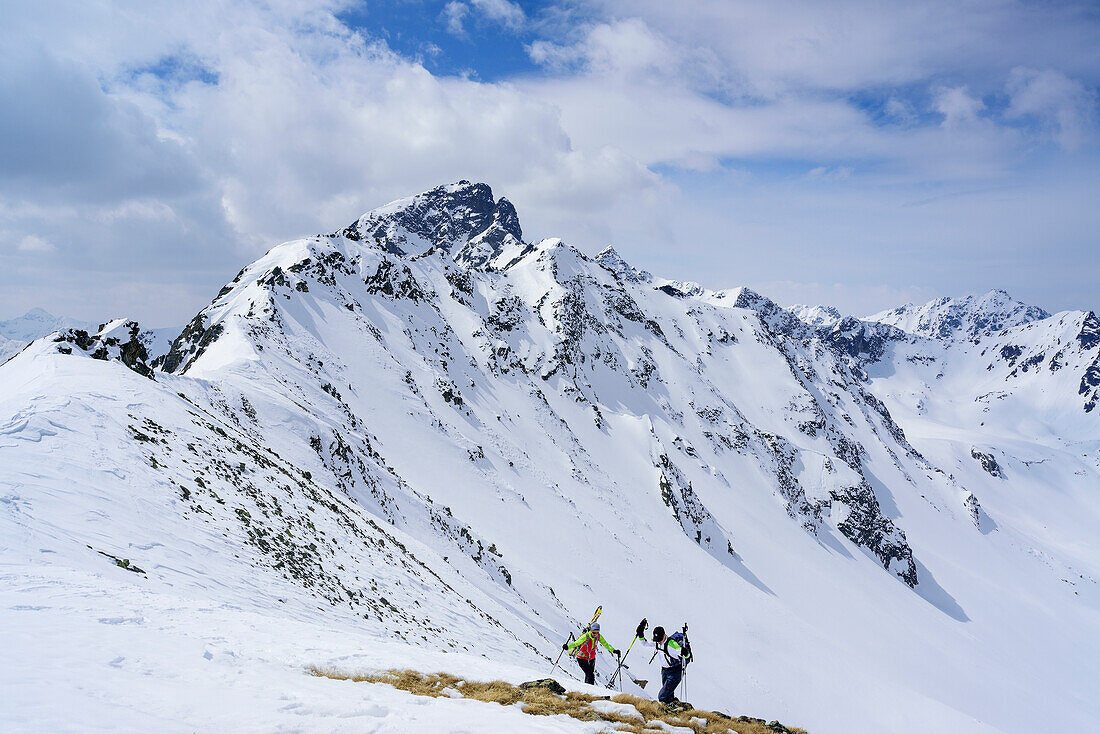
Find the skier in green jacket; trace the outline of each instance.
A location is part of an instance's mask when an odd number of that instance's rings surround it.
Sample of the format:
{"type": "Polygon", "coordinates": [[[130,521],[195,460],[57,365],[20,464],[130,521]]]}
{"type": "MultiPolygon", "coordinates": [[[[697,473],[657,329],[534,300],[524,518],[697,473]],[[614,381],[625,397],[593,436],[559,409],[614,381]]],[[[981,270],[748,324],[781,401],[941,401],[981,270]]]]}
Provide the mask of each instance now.
{"type": "Polygon", "coordinates": [[[585,684],[595,684],[595,669],[596,643],[602,644],[608,651],[617,656],[619,655],[619,650],[615,649],[600,633],[600,627],[599,623],[593,623],[587,632],[586,632],[571,645],[567,643],[563,645],[563,650],[568,650],[572,656],[575,649],[579,648],[576,654],[577,661],[585,674],[585,684]]]}

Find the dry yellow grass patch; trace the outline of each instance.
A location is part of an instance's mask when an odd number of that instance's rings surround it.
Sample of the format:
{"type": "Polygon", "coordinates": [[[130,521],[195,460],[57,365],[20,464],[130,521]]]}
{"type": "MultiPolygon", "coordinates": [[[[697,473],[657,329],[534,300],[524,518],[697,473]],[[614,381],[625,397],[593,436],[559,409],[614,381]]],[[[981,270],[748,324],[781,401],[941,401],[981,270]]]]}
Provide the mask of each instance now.
{"type": "MultiPolygon", "coordinates": [[[[773,730],[767,728],[764,723],[736,718],[729,718],[715,712],[693,709],[673,714],[665,710],[664,706],[658,701],[640,698],[629,694],[619,694],[610,699],[617,703],[632,704],[648,721],[658,719],[674,726],[683,726],[704,734],[726,734],[731,728],[741,734],[775,734],[773,730]],[[704,719],[707,723],[703,725],[690,722],[693,718],[704,719]]],[[[787,727],[789,731],[799,734],[806,734],[805,730],[795,727],[787,727]]]]}
{"type": "MultiPolygon", "coordinates": [[[[565,715],[584,721],[604,721],[609,725],[606,731],[639,734],[657,734],[651,722],[660,721],[675,726],[685,727],[699,734],[726,734],[731,730],[741,734],[776,734],[760,722],[727,718],[714,712],[694,710],[670,713],[660,702],[620,693],[609,700],[634,706],[642,716],[643,720],[614,713],[603,713],[591,707],[591,702],[608,699],[572,691],[560,696],[545,688],[522,689],[504,681],[479,682],[466,680],[446,673],[423,674],[413,670],[392,670],[373,674],[359,675],[313,667],[308,670],[312,675],[338,680],[388,684],[413,694],[434,697],[453,695],[451,691],[458,691],[464,698],[507,705],[522,704],[523,712],[533,715],[565,715]],[[707,723],[698,724],[700,718],[707,723]]],[[[789,727],[790,732],[806,734],[805,730],[789,727]]]]}

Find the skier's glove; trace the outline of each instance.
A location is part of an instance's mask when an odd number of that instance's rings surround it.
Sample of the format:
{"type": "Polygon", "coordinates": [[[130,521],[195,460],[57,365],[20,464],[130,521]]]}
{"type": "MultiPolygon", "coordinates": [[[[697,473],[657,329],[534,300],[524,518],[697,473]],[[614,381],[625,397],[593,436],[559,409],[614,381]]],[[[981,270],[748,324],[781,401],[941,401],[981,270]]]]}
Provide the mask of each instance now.
{"type": "Polygon", "coordinates": [[[563,651],[568,649],[568,643],[564,643],[562,646],[562,649],[563,651]]]}
{"type": "Polygon", "coordinates": [[[647,620],[643,619],[639,624],[636,630],[636,637],[640,638],[644,640],[645,638],[645,632],[647,625],[647,620]]]}
{"type": "Polygon", "coordinates": [[[620,654],[620,651],[617,649],[616,649],[612,652],[617,656],[621,655],[620,654]]]}

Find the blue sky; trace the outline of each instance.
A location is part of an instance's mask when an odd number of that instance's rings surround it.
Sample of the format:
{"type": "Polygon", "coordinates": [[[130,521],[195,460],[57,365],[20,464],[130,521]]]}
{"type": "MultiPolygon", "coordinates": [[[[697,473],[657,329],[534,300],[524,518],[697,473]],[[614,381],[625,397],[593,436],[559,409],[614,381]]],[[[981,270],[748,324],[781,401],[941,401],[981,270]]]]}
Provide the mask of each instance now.
{"type": "Polygon", "coordinates": [[[407,58],[419,60],[431,73],[438,75],[469,75],[486,82],[504,80],[519,74],[536,73],[539,69],[529,56],[526,45],[538,36],[529,22],[538,16],[540,8],[534,3],[511,3],[523,12],[525,22],[519,26],[498,22],[473,9],[468,3],[459,3],[451,6],[467,8],[463,11],[447,11],[448,2],[411,2],[367,3],[351,5],[336,16],[350,28],[372,37],[384,40],[391,49],[407,58]]]}
{"type": "Polygon", "coordinates": [[[907,302],[1000,288],[1049,310],[1100,308],[1097,285],[1100,182],[1100,7],[1093,2],[796,0],[515,2],[511,0],[305,1],[0,2],[0,141],[0,318],[37,306],[93,321],[124,314],[158,326],[184,323],[242,266],[279,241],[340,227],[370,208],[447,181],[483,179],[516,204],[528,237],[560,236],[591,254],[611,242],[630,261],[657,274],[718,288],[747,284],[785,304],[822,301],[859,315],[907,302]]]}

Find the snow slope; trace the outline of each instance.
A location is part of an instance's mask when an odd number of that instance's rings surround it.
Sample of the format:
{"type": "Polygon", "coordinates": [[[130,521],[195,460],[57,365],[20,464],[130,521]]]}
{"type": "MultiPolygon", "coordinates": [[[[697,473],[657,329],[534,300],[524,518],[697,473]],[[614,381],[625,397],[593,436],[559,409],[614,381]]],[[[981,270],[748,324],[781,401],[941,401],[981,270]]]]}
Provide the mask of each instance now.
{"type": "MultiPolygon", "coordinates": [[[[854,319],[811,325],[746,288],[715,292],[636,271],[610,248],[593,259],[557,240],[525,243],[513,208],[484,185],[460,182],[382,207],[335,234],[284,243],[241,271],[159,357],[146,348],[139,326],[119,320],[95,335],[66,331],[40,341],[0,368],[0,537],[4,537],[3,625],[20,633],[21,663],[6,674],[25,702],[43,701],[59,663],[44,664],[31,631],[57,627],[59,646],[86,638],[92,617],[125,620],[113,646],[71,653],[64,699],[89,708],[84,723],[140,729],[149,716],[195,728],[235,721],[228,705],[215,714],[172,693],[174,660],[201,678],[208,651],[249,700],[246,714],[267,730],[286,720],[263,680],[288,697],[317,696],[301,727],[337,729],[344,714],[362,719],[367,694],[301,674],[307,665],[432,666],[480,675],[542,676],[569,630],[603,603],[605,635],[624,649],[639,618],[674,629],[687,621],[697,655],[684,696],[698,706],[775,718],[820,732],[1012,732],[1089,726],[1100,714],[1092,691],[1100,678],[1100,558],[1089,533],[1100,518],[1098,416],[1100,342],[1094,314],[1023,315],[1005,302],[970,302],[926,334],[854,319]],[[80,680],[114,675],[116,656],[147,672],[140,703],[104,683],[82,691],[80,680]],[[141,654],[151,625],[168,641],[141,654]],[[99,551],[142,568],[126,571],[99,551]]],[[[48,721],[44,705],[3,713],[13,726],[48,721]]],[[[415,703],[390,697],[368,704],[413,716],[415,703]]],[[[640,655],[631,666],[636,677],[660,679],[640,655]]]]}

